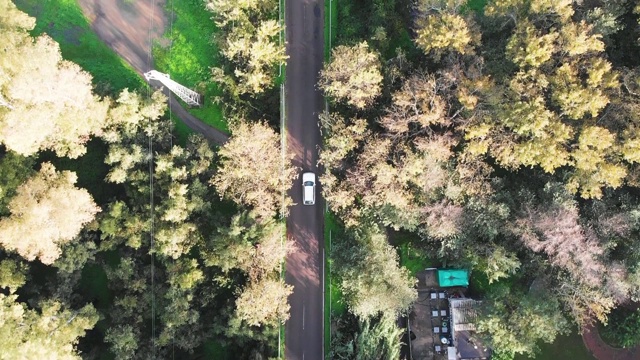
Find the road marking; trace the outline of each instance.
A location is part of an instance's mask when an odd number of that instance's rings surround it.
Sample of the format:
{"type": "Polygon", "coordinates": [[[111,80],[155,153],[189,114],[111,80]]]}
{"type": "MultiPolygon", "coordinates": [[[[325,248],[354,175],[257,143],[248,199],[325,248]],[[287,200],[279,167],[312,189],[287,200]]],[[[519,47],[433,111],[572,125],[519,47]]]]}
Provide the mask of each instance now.
{"type": "Polygon", "coordinates": [[[303,304],[303,311],[302,324],[302,328],[304,331],[305,325],[305,307],[303,304]]]}

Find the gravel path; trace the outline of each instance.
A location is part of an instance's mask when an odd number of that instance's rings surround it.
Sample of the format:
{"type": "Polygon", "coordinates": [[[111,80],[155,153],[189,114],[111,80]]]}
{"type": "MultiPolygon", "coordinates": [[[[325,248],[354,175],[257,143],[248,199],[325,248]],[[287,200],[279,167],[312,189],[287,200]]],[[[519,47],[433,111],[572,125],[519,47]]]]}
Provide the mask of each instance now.
{"type": "MultiPolygon", "coordinates": [[[[85,15],[89,20],[93,31],[109,46],[132,66],[140,75],[153,68],[153,62],[149,57],[152,41],[161,39],[167,24],[167,18],[164,12],[165,0],[134,0],[129,4],[122,0],[78,0],[85,15]]],[[[219,145],[224,144],[228,139],[229,135],[206,124],[186,111],[176,100],[173,96],[169,96],[173,113],[181,119],[191,129],[202,134],[208,139],[219,145]]],[[[159,82],[152,82],[153,86],[160,87],[159,82]]]]}

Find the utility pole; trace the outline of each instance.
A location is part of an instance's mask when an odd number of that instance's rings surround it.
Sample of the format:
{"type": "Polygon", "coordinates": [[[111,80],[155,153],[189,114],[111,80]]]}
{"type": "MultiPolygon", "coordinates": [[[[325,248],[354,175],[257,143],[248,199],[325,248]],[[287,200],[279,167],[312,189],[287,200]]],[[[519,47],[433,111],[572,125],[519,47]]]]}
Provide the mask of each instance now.
{"type": "Polygon", "coordinates": [[[144,74],[147,81],[156,80],[160,82],[176,95],[190,106],[201,106],[201,95],[194,91],[172,80],[168,74],[161,73],[155,70],[152,70],[144,74]]]}

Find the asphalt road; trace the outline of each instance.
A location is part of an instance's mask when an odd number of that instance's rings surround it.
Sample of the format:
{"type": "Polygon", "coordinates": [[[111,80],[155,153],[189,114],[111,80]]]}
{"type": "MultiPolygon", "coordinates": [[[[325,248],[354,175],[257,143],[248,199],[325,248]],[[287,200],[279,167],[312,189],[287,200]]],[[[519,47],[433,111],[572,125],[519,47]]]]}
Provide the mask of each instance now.
{"type": "MultiPolygon", "coordinates": [[[[317,174],[318,146],[322,143],[318,126],[318,114],[322,111],[324,102],[320,92],[316,90],[318,75],[323,63],[324,33],[324,0],[286,0],[285,16],[288,59],[286,70],[286,110],[287,150],[295,155],[293,163],[304,171],[311,171],[317,174]]],[[[290,241],[295,241],[297,249],[286,260],[286,282],[295,287],[289,300],[291,306],[290,317],[285,326],[285,359],[290,360],[308,360],[323,359],[323,247],[323,211],[324,203],[318,187],[316,191],[316,206],[302,206],[302,188],[300,175],[293,184],[290,194],[297,205],[292,207],[287,221],[287,234],[290,241]]]]}

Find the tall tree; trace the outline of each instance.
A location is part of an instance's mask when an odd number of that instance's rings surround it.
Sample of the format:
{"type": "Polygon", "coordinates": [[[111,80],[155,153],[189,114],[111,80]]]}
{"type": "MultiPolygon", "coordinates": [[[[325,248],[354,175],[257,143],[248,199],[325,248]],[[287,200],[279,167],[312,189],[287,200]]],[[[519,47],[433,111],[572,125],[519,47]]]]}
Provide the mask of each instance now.
{"type": "Polygon", "coordinates": [[[379,56],[375,50],[370,50],[367,42],[362,42],[353,46],[346,46],[342,45],[335,47],[332,51],[331,61],[327,63],[321,72],[318,85],[327,95],[360,109],[364,108],[372,104],[375,98],[380,95],[383,77],[381,71],[379,56]]]}
{"type": "Polygon", "coordinates": [[[265,218],[273,217],[282,210],[291,205],[291,199],[285,195],[293,180],[296,175],[296,169],[290,164],[291,156],[282,155],[279,136],[264,122],[252,123],[240,121],[231,126],[233,137],[219,150],[220,164],[216,173],[210,182],[216,189],[222,198],[229,199],[240,205],[253,208],[260,217],[265,218]]]}
{"type": "Polygon", "coordinates": [[[105,124],[109,102],[99,98],[92,93],[91,76],[74,63],[62,59],[58,44],[46,35],[33,39],[28,32],[33,29],[35,22],[17,9],[9,0],[2,0],[0,6],[3,10],[0,26],[3,30],[0,38],[6,55],[0,63],[0,131],[0,141],[9,149],[25,156],[47,149],[53,150],[60,156],[75,158],[85,153],[86,149],[85,144],[91,135],[100,135],[105,124]]]}
{"type": "Polygon", "coordinates": [[[383,313],[394,314],[399,314],[407,310],[416,298],[415,280],[410,278],[408,270],[399,266],[397,251],[388,243],[387,238],[380,228],[371,222],[354,231],[353,235],[347,235],[335,249],[332,255],[336,260],[336,271],[340,279],[340,287],[343,293],[350,312],[364,320],[383,313]]]}
{"type": "Polygon", "coordinates": [[[284,65],[287,58],[284,42],[281,42],[279,37],[283,30],[282,25],[276,20],[278,5],[275,0],[250,0],[246,1],[214,0],[208,0],[206,6],[213,14],[217,24],[223,31],[224,36],[221,42],[222,54],[231,62],[230,71],[233,75],[224,75],[223,68],[213,68],[214,81],[227,85],[232,84],[234,95],[246,94],[257,95],[274,86],[277,66],[284,65]]]}
{"type": "Polygon", "coordinates": [[[84,225],[92,221],[100,209],[87,191],[74,186],[77,178],[75,173],[69,171],[57,172],[54,166],[49,163],[42,163],[40,172],[19,187],[16,195],[9,204],[10,216],[0,220],[0,243],[5,249],[17,252],[27,260],[33,260],[37,258],[45,264],[50,264],[60,256],[60,246],[72,240],[77,236],[84,225]]]}
{"type": "Polygon", "coordinates": [[[75,347],[79,337],[81,337],[97,323],[99,316],[92,305],[87,305],[77,310],[64,308],[59,302],[45,302],[39,311],[30,309],[24,304],[17,301],[17,296],[0,294],[0,311],[3,315],[0,330],[0,337],[3,349],[0,358],[5,359],[41,359],[45,358],[54,359],[81,359],[80,355],[76,352],[75,347]]]}
{"type": "Polygon", "coordinates": [[[624,147],[622,139],[615,137],[608,128],[595,125],[619,87],[618,74],[605,58],[604,45],[599,34],[594,33],[592,26],[583,21],[574,21],[571,16],[574,12],[570,1],[555,2],[537,1],[498,1],[488,4],[485,13],[493,17],[507,16],[514,20],[515,27],[507,42],[505,56],[500,62],[515,64],[515,70],[495,85],[496,89],[483,94],[493,116],[477,116],[465,125],[469,151],[477,155],[489,154],[502,166],[508,169],[540,166],[545,172],[554,173],[564,166],[570,167],[567,188],[585,198],[600,198],[604,187],[620,187],[627,173],[628,164],[624,163],[620,148],[624,147]]]}

